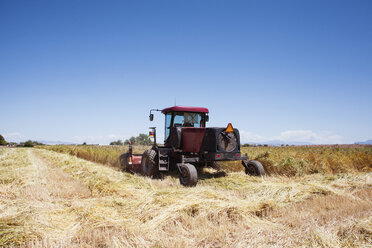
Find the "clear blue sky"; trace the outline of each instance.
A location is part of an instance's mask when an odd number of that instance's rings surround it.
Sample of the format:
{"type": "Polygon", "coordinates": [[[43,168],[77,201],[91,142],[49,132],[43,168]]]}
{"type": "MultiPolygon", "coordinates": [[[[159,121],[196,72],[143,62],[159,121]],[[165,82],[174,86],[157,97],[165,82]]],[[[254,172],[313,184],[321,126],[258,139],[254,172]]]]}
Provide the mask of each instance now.
{"type": "Polygon", "coordinates": [[[32,140],[56,140],[107,144],[109,141],[128,138],[139,133],[147,133],[148,127],[156,124],[163,134],[163,115],[157,114],[155,124],[148,121],[149,108],[161,108],[173,106],[176,98],[177,105],[209,107],[211,126],[226,126],[229,121],[240,130],[243,142],[255,142],[279,139],[286,141],[306,141],[314,143],[351,143],[372,138],[372,1],[328,1],[324,0],[262,1],[221,1],[217,0],[179,1],[20,1],[0,1],[0,131],[9,141],[32,140]]]}

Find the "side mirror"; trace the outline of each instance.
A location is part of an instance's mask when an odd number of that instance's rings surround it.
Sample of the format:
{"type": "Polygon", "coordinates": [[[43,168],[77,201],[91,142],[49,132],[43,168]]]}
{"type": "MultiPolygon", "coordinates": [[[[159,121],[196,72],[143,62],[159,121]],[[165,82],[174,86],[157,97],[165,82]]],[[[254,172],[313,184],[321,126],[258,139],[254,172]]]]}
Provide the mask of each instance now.
{"type": "Polygon", "coordinates": [[[153,121],[154,115],[152,114],[150,114],[149,119],[151,121],[153,121]]]}
{"type": "Polygon", "coordinates": [[[207,114],[205,117],[205,121],[208,122],[209,120],[209,116],[207,114]]]}

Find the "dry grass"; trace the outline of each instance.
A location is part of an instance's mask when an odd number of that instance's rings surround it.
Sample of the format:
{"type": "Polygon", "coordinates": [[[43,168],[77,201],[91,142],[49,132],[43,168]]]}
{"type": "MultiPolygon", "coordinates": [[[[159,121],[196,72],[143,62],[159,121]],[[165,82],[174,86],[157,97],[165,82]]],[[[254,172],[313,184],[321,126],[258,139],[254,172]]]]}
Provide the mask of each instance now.
{"type": "MultiPolygon", "coordinates": [[[[260,178],[249,177],[240,172],[227,173],[225,177],[217,177],[216,171],[208,170],[210,177],[206,177],[194,188],[185,188],[180,186],[177,178],[170,176],[161,181],[146,178],[117,171],[107,167],[71,156],[41,149],[10,149],[0,160],[0,168],[8,168],[2,172],[14,174],[14,180],[0,183],[0,246],[55,247],[260,247],[264,246],[277,247],[296,247],[300,246],[313,247],[367,247],[371,242],[371,194],[372,188],[371,173],[333,174],[319,174],[292,177],[280,176],[260,178]]],[[[8,176],[0,173],[0,179],[8,176]]]]}

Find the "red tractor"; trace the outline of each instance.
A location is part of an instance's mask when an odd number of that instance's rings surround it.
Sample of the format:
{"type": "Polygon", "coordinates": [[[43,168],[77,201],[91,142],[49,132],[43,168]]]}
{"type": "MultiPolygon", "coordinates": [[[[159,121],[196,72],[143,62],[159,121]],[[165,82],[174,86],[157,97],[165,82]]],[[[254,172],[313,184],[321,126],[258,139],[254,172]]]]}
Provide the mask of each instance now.
{"type": "Polygon", "coordinates": [[[120,156],[120,162],[122,169],[128,172],[137,173],[153,178],[162,178],[164,173],[173,170],[178,170],[180,174],[180,183],[185,186],[196,186],[198,179],[198,175],[196,167],[210,166],[218,167],[218,162],[223,161],[232,161],[241,160],[247,174],[261,176],[265,174],[263,166],[257,161],[248,159],[247,153],[243,157],[240,152],[240,137],[238,129],[233,128],[230,122],[226,128],[212,127],[206,127],[206,123],[209,119],[207,108],[174,106],[163,110],[155,109],[150,110],[150,122],[154,118],[153,111],[161,111],[165,116],[165,139],[164,146],[157,145],[156,140],[156,127],[150,127],[150,137],[154,137],[154,144],[151,149],[147,150],[142,154],[133,154],[131,144],[128,153],[125,153],[120,156]]]}

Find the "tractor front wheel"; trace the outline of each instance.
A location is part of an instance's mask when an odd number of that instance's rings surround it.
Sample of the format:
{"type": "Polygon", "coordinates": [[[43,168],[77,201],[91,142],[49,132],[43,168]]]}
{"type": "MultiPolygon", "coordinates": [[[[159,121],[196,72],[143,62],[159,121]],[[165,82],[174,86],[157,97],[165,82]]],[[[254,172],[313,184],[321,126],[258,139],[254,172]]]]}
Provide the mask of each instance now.
{"type": "Polygon", "coordinates": [[[141,173],[143,176],[147,176],[153,178],[159,178],[159,170],[158,166],[156,162],[156,158],[157,154],[155,150],[151,149],[145,151],[142,157],[141,168],[141,173]]]}
{"type": "Polygon", "coordinates": [[[251,160],[247,162],[245,168],[245,172],[247,175],[260,176],[264,176],[265,174],[264,168],[263,167],[261,163],[255,160],[251,160]]]}
{"type": "Polygon", "coordinates": [[[191,164],[187,164],[187,163],[180,166],[180,181],[181,185],[191,187],[196,186],[198,179],[197,171],[195,167],[191,164]]]}

